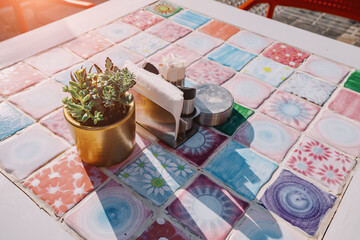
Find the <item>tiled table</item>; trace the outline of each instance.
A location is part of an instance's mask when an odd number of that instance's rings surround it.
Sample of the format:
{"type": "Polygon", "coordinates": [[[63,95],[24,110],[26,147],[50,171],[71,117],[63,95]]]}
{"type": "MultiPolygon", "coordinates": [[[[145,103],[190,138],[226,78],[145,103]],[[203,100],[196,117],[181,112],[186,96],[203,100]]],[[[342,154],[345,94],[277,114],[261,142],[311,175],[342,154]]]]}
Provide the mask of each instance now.
{"type": "Polygon", "coordinates": [[[0,185],[2,190],[15,192],[0,200],[0,206],[7,206],[7,215],[0,217],[0,226],[9,226],[0,235],[7,239],[19,237],[18,231],[25,231],[24,236],[40,239],[54,239],[53,232],[58,238],[113,239],[320,239],[338,239],[343,224],[347,224],[345,237],[356,239],[360,231],[356,228],[360,215],[358,187],[359,172],[356,165],[360,155],[360,52],[358,48],[312,34],[212,1],[201,0],[195,1],[186,0],[164,1],[141,0],[129,1],[122,0],[109,2],[7,41],[0,43],[0,185]],[[213,128],[203,127],[192,138],[176,149],[172,149],[138,125],[135,150],[125,165],[99,169],[83,163],[79,157],[61,111],[62,86],[69,81],[69,72],[81,66],[89,67],[93,63],[102,64],[109,55],[118,66],[128,59],[137,64],[147,60],[156,64],[168,53],[175,53],[185,58],[189,64],[186,84],[190,86],[199,83],[215,83],[227,88],[234,96],[235,102],[231,118],[227,123],[213,128]],[[24,219],[20,211],[31,211],[24,219]]]}

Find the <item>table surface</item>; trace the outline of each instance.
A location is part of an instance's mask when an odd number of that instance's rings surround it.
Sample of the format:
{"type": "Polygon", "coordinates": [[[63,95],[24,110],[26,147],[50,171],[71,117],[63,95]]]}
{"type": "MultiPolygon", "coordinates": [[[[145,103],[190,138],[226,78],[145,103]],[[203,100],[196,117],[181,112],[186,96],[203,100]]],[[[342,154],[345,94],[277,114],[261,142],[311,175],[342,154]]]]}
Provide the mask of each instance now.
{"type": "Polygon", "coordinates": [[[38,239],[58,238],[115,239],[338,239],[356,239],[360,231],[358,180],[360,176],[357,163],[360,155],[360,57],[360,48],[330,39],[240,10],[214,1],[202,0],[155,1],[151,0],[112,0],[77,14],[0,43],[0,188],[8,194],[0,199],[0,209],[6,213],[0,219],[1,238],[18,239],[28,236],[38,239]],[[171,53],[177,54],[188,61],[186,87],[200,83],[213,83],[223,86],[231,92],[235,101],[232,115],[228,122],[216,127],[200,127],[199,132],[177,149],[171,149],[141,126],[137,126],[136,148],[125,165],[106,168],[96,168],[83,163],[79,157],[62,114],[62,87],[69,82],[69,72],[81,66],[103,65],[107,55],[120,66],[128,59],[139,65],[146,61],[158,64],[162,56],[171,53]]]}

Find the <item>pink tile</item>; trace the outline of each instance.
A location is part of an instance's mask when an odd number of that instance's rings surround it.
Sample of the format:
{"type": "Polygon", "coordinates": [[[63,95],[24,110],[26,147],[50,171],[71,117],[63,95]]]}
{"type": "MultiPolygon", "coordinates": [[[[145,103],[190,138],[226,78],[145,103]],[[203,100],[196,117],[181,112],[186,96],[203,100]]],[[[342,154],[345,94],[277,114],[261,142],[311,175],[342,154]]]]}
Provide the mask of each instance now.
{"type": "Polygon", "coordinates": [[[203,33],[197,32],[195,32],[195,31],[181,39],[174,44],[176,44],[184,48],[192,51],[198,54],[203,55],[204,55],[220,45],[223,41],[215,38],[203,33]]]}
{"type": "Polygon", "coordinates": [[[349,71],[350,70],[349,68],[345,66],[329,60],[313,55],[302,65],[299,69],[312,75],[331,82],[337,84],[342,81],[349,71]]]}
{"type": "Polygon", "coordinates": [[[0,95],[8,96],[30,86],[39,82],[46,77],[31,67],[24,63],[19,63],[14,65],[10,67],[4,69],[0,71],[0,95]]]}
{"type": "Polygon", "coordinates": [[[164,21],[147,30],[147,32],[152,34],[164,40],[169,42],[173,42],[177,40],[182,37],[183,37],[191,32],[191,30],[175,23],[171,21],[164,21]]]}
{"type": "Polygon", "coordinates": [[[142,30],[144,30],[155,24],[160,22],[164,20],[165,19],[149,12],[143,11],[145,10],[141,10],[136,12],[135,12],[128,15],[122,18],[121,20],[126,23],[130,24],[142,30]]]}
{"type": "Polygon", "coordinates": [[[47,80],[28,90],[20,93],[9,98],[9,100],[19,106],[23,110],[29,114],[36,119],[40,119],[40,118],[54,110],[63,106],[62,99],[69,94],[62,92],[62,85],[52,80],[47,80]]]}
{"type": "Polygon", "coordinates": [[[266,38],[251,32],[245,30],[241,30],[241,31],[234,35],[229,41],[229,43],[255,54],[259,54],[267,47],[272,43],[273,43],[273,40],[266,38]]]}
{"type": "Polygon", "coordinates": [[[162,58],[169,54],[173,54],[178,56],[186,60],[188,66],[192,64],[194,62],[201,58],[201,56],[192,52],[188,50],[175,45],[171,45],[161,50],[155,54],[151,57],[150,56],[150,61],[154,63],[157,68],[160,62],[161,64],[162,58]]]}
{"type": "Polygon", "coordinates": [[[88,33],[70,42],[65,44],[64,46],[78,55],[83,58],[86,59],[95,54],[113,45],[110,42],[97,35],[91,34],[92,33],[88,33]]]}
{"type": "Polygon", "coordinates": [[[266,57],[273,59],[273,60],[291,67],[296,68],[307,58],[311,55],[310,54],[295,48],[282,43],[277,43],[272,46],[264,51],[263,55],[266,57]]]}
{"type": "Polygon", "coordinates": [[[260,81],[250,76],[240,73],[233,78],[221,85],[231,92],[236,102],[240,103],[252,108],[258,108],[260,104],[262,104],[264,100],[268,98],[275,88],[260,81]]]}
{"type": "Polygon", "coordinates": [[[115,22],[100,28],[94,31],[96,33],[100,35],[105,38],[117,43],[118,43],[134,35],[139,32],[139,29],[133,27],[127,24],[118,21],[115,22]]]}
{"type": "Polygon", "coordinates": [[[357,93],[346,89],[345,88],[340,90],[332,101],[329,106],[329,110],[330,109],[340,114],[348,117],[352,119],[356,120],[360,122],[360,94],[357,93]]]}
{"type": "Polygon", "coordinates": [[[36,68],[42,72],[49,76],[51,76],[56,73],[84,60],[81,59],[81,58],[73,54],[62,48],[57,47],[40,54],[27,59],[25,62],[36,68]]]}
{"type": "Polygon", "coordinates": [[[317,141],[307,137],[305,137],[291,155],[286,164],[293,170],[322,184],[331,191],[336,193],[340,193],[347,177],[355,165],[356,161],[347,156],[340,153],[329,147],[325,146],[317,141]]]}
{"type": "Polygon", "coordinates": [[[341,117],[338,115],[329,111],[325,111],[321,116],[316,122],[310,129],[310,134],[314,137],[340,149],[345,152],[350,154],[354,156],[360,156],[360,123],[356,122],[353,122],[341,117]]]}
{"type": "Polygon", "coordinates": [[[168,221],[167,220],[162,218],[158,218],[152,225],[148,227],[148,229],[136,240],[148,240],[161,239],[166,240],[164,239],[183,240],[191,240],[185,234],[185,233],[174,226],[168,221]]]}
{"type": "Polygon", "coordinates": [[[279,91],[269,100],[261,107],[261,112],[275,119],[300,131],[305,130],[308,125],[313,119],[318,112],[320,108],[319,107],[297,97],[291,94],[285,92],[279,91]]]}
{"type": "Polygon", "coordinates": [[[246,146],[250,146],[257,151],[277,161],[277,162],[281,162],[285,155],[299,137],[299,133],[283,125],[276,121],[266,117],[260,114],[257,114],[252,118],[236,132],[233,139],[246,146]]]}

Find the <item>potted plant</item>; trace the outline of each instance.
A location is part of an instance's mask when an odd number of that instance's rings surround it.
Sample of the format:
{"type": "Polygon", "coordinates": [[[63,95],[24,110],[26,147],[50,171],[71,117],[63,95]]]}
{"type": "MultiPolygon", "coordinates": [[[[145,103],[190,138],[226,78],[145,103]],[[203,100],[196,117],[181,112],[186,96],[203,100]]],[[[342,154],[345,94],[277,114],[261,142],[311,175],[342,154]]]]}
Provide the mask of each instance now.
{"type": "Polygon", "coordinates": [[[135,75],[126,68],[120,69],[114,65],[108,57],[105,62],[105,71],[103,71],[95,64],[96,73],[91,73],[92,66],[88,72],[83,68],[70,73],[71,77],[69,84],[63,88],[63,92],[68,92],[71,96],[63,99],[64,107],[63,111],[80,156],[84,162],[97,166],[108,166],[117,164],[124,161],[133,151],[135,143],[135,107],[133,97],[128,91],[135,83],[135,75]]]}

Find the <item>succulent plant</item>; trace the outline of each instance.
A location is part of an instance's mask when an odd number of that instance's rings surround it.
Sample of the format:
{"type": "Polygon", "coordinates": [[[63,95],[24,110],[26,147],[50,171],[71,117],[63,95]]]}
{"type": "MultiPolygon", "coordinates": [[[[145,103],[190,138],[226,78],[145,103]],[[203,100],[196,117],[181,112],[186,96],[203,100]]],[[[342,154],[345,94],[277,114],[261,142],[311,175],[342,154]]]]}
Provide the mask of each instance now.
{"type": "Polygon", "coordinates": [[[119,120],[126,115],[130,105],[133,100],[133,96],[128,91],[135,83],[135,75],[126,68],[120,69],[116,66],[114,66],[111,60],[108,57],[105,62],[105,69],[104,73],[96,64],[92,65],[96,68],[96,73],[91,73],[92,67],[91,67],[87,73],[86,68],[82,68],[70,73],[71,81],[63,89],[64,92],[68,92],[72,97],[65,97],[63,100],[65,107],[72,117],[85,125],[94,126],[100,126],[110,124],[119,120]]]}

